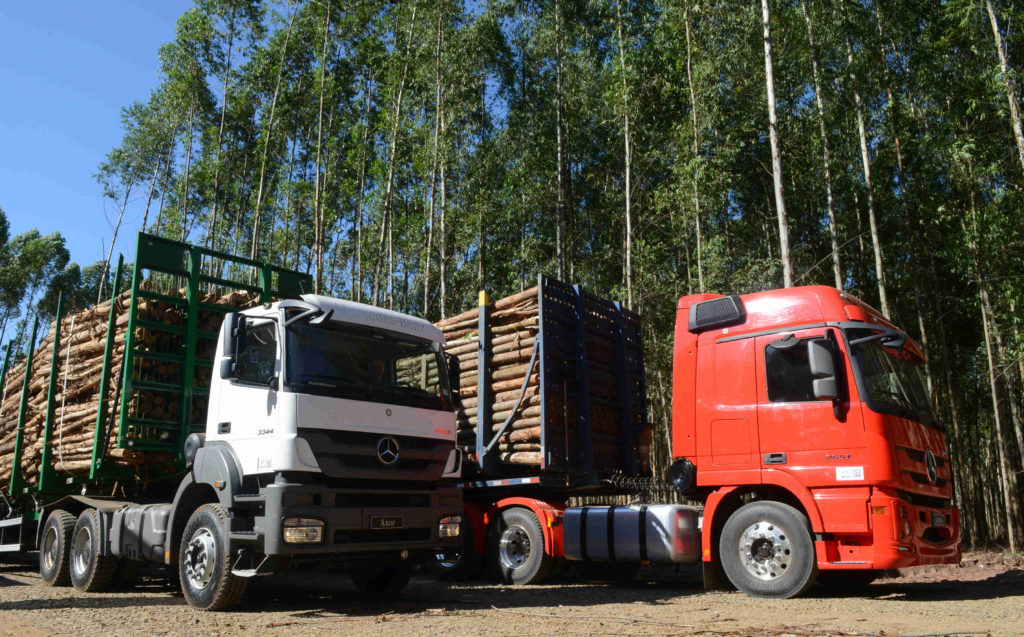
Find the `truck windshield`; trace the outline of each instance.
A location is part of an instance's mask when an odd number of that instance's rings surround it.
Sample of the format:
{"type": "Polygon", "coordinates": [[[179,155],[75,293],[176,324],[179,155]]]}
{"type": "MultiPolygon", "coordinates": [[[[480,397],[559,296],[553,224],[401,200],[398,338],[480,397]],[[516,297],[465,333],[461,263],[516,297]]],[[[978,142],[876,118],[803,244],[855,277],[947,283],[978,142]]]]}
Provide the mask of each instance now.
{"type": "Polygon", "coordinates": [[[291,390],[304,393],[438,410],[450,410],[452,405],[443,353],[439,343],[393,332],[350,324],[326,323],[316,326],[301,320],[288,326],[286,340],[286,382],[291,390]]]}
{"type": "MultiPolygon", "coordinates": [[[[854,364],[859,368],[866,385],[868,406],[874,411],[908,418],[929,426],[938,426],[923,380],[922,361],[903,348],[896,349],[883,345],[880,338],[852,346],[854,364]]],[[[866,329],[849,329],[847,333],[850,342],[876,333],[866,329]]]]}

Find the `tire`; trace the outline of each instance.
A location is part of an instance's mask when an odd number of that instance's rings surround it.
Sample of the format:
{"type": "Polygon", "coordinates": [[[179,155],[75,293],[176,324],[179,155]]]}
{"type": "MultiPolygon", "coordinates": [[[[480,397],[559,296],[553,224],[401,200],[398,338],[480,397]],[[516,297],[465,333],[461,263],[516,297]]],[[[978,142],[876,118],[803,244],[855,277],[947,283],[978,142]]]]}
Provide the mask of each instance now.
{"type": "Polygon", "coordinates": [[[520,507],[513,507],[503,510],[492,528],[490,540],[490,551],[495,561],[500,579],[505,583],[515,585],[529,585],[541,583],[550,573],[555,563],[555,558],[545,552],[543,531],[537,516],[530,510],[520,507]]]}
{"type": "Polygon", "coordinates": [[[53,511],[48,517],[43,528],[39,550],[39,567],[41,578],[46,585],[56,587],[70,586],[70,561],[69,556],[72,537],[76,521],[75,516],[64,510],[59,509],[53,511]]]}
{"type": "Polygon", "coordinates": [[[178,559],[179,578],[183,595],[190,606],[200,610],[216,611],[231,608],[239,603],[244,594],[248,580],[231,574],[229,541],[225,530],[228,525],[228,517],[223,507],[218,504],[206,504],[199,507],[191,516],[182,535],[178,559]]]}
{"type": "Polygon", "coordinates": [[[573,564],[580,575],[587,580],[601,582],[616,582],[620,583],[627,582],[633,578],[640,569],[641,564],[637,562],[602,562],[586,560],[582,561],[574,561],[573,564]]]}
{"type": "Polygon", "coordinates": [[[407,560],[378,563],[368,562],[356,563],[353,567],[351,573],[352,582],[360,592],[376,597],[385,598],[397,595],[408,583],[412,573],[412,564],[407,560]]]}
{"type": "Polygon", "coordinates": [[[476,552],[472,526],[464,516],[460,530],[461,543],[459,546],[446,547],[437,551],[430,561],[431,572],[439,579],[443,581],[464,581],[472,579],[478,576],[483,566],[484,556],[476,552]]]}
{"type": "Polygon", "coordinates": [[[754,597],[787,598],[802,594],[815,583],[818,571],[809,521],[804,514],[791,506],[776,502],[753,502],[738,509],[727,520],[722,531],[719,544],[720,560],[727,576],[736,588],[754,597]]]}
{"type": "Polygon", "coordinates": [[[105,590],[109,586],[117,565],[117,557],[100,555],[103,549],[101,525],[98,512],[94,509],[86,509],[79,517],[75,525],[70,548],[70,577],[72,585],[79,591],[88,592],[97,592],[105,590]]]}

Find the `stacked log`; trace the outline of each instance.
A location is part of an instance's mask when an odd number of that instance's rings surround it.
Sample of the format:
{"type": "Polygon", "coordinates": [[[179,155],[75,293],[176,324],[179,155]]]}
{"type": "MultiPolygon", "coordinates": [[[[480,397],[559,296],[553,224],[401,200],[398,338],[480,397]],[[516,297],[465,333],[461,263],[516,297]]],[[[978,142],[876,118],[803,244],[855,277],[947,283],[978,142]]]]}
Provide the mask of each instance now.
{"type": "MultiPolygon", "coordinates": [[[[538,466],[541,462],[541,402],[539,365],[529,366],[539,328],[538,289],[534,288],[498,301],[489,307],[489,334],[483,335],[490,343],[490,382],[483,399],[491,405],[489,422],[485,423],[494,432],[499,431],[506,420],[511,420],[498,442],[499,460],[506,464],[538,466]]],[[[479,312],[478,308],[436,323],[446,336],[446,353],[459,358],[461,404],[457,414],[458,444],[470,460],[474,462],[480,400],[478,393],[479,312]]]]}
{"type": "MultiPolygon", "coordinates": [[[[54,469],[61,475],[87,475],[91,464],[100,398],[99,394],[110,309],[113,303],[116,320],[107,394],[101,401],[109,419],[106,430],[101,433],[106,461],[135,468],[142,475],[149,466],[165,463],[172,454],[118,447],[119,394],[129,313],[130,293],[125,292],[113,299],[65,316],[61,322],[50,455],[54,469]]],[[[31,483],[38,478],[42,452],[55,324],[51,323],[49,332],[36,347],[30,372],[22,446],[21,474],[31,483]]],[[[24,360],[9,370],[0,390],[0,485],[7,490],[12,467],[25,368],[24,360]]],[[[135,389],[129,399],[128,416],[175,423],[182,407],[180,393],[135,389]]],[[[184,369],[181,363],[136,357],[132,371],[133,380],[173,384],[181,382],[184,369]]],[[[183,354],[185,350],[184,336],[138,327],[135,331],[135,349],[166,354],[183,354]]],[[[185,308],[173,302],[139,299],[138,318],[168,325],[184,326],[187,322],[185,308]]],[[[202,301],[240,308],[253,306],[259,301],[247,292],[225,295],[203,294],[202,301]]],[[[199,311],[198,330],[217,331],[224,316],[219,312],[199,311]]],[[[197,396],[192,403],[192,423],[205,422],[206,398],[197,396]]],[[[199,339],[196,357],[212,359],[216,342],[210,339],[199,339]]],[[[197,365],[194,369],[194,386],[209,386],[210,367],[197,365]]],[[[184,298],[185,289],[163,291],[168,296],[184,298]]],[[[139,437],[144,432],[129,429],[129,437],[139,437]]],[[[142,282],[143,289],[149,289],[149,282],[142,282]]]]}

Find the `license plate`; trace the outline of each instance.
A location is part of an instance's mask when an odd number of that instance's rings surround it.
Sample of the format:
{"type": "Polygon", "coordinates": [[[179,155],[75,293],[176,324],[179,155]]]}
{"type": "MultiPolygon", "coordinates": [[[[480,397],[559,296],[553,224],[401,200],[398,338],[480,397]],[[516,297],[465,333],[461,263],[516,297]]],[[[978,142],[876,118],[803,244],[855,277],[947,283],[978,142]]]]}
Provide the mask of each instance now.
{"type": "Polygon", "coordinates": [[[945,526],[946,522],[946,515],[939,513],[932,513],[932,526],[945,526]]]}
{"type": "Polygon", "coordinates": [[[399,516],[371,516],[370,521],[370,525],[371,529],[396,529],[403,528],[404,524],[404,518],[399,516]]]}

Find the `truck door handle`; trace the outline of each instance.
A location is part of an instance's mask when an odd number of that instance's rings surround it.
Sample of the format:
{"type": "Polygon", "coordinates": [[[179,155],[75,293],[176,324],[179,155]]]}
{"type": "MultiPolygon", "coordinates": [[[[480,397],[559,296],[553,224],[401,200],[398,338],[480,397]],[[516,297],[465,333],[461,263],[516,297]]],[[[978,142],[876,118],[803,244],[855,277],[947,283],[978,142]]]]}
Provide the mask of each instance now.
{"type": "Polygon", "coordinates": [[[787,460],[786,453],[768,453],[764,455],[764,465],[775,465],[786,464],[787,460]]]}
{"type": "Polygon", "coordinates": [[[222,422],[218,424],[218,434],[226,434],[230,433],[231,429],[231,422],[222,422]]]}

